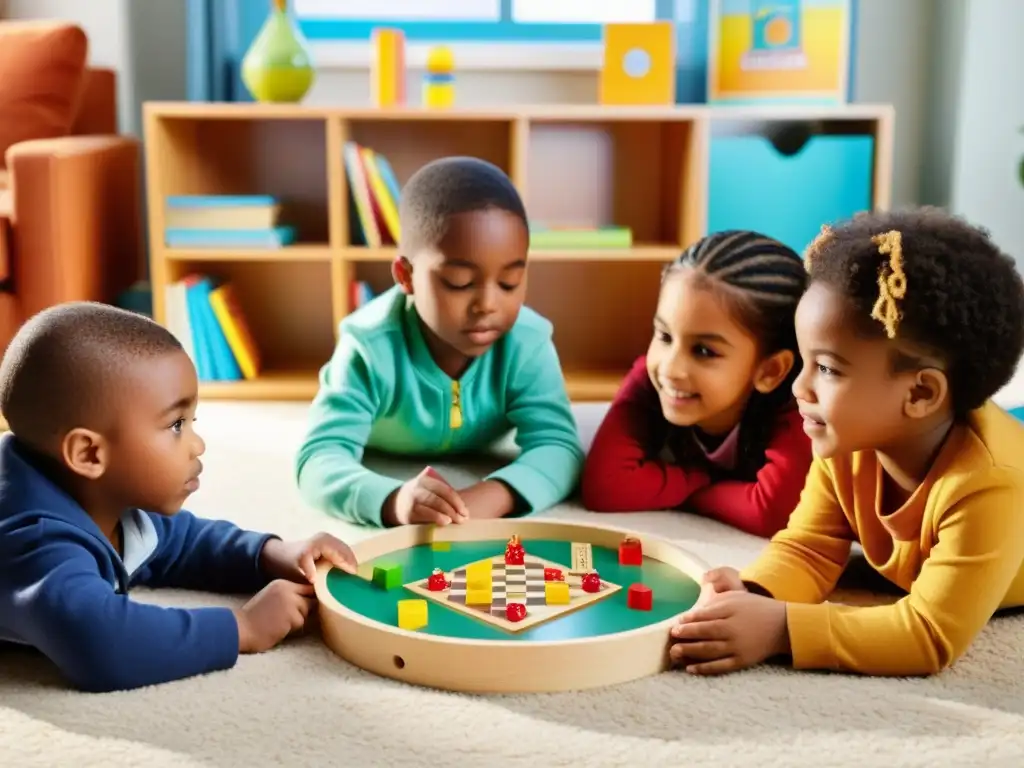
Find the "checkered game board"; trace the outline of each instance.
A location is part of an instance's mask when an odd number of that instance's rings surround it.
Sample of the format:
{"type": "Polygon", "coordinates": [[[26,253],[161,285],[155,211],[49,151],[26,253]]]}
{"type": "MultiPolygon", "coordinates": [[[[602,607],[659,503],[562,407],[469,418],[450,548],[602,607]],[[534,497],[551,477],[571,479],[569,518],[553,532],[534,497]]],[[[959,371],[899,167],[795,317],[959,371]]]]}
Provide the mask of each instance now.
{"type": "MultiPolygon", "coordinates": [[[[508,602],[519,602],[529,606],[546,606],[544,563],[525,557],[523,565],[508,565],[501,561],[492,561],[492,598],[490,614],[504,618],[508,602]]],[[[453,570],[448,600],[453,602],[466,604],[467,571],[464,567],[453,570]]]]}

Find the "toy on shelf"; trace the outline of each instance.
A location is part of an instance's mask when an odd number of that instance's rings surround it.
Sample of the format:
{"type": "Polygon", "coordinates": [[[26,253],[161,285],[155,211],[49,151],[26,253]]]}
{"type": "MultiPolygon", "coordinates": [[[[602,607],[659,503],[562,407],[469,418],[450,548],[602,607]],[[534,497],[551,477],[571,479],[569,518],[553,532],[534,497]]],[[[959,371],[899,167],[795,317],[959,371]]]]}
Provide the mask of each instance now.
{"type": "Polygon", "coordinates": [[[315,72],[308,43],[292,17],[288,13],[287,0],[273,0],[273,9],[242,60],[241,75],[244,84],[256,100],[262,102],[300,102],[314,82],[315,72]]]}
{"type": "Polygon", "coordinates": [[[455,99],[454,82],[454,56],[450,48],[443,46],[435,46],[429,52],[426,64],[426,72],[423,77],[423,90],[422,97],[424,106],[433,109],[444,109],[452,107],[455,99]]]}
{"type": "Polygon", "coordinates": [[[406,79],[405,38],[402,30],[387,28],[378,28],[373,31],[372,39],[371,88],[373,104],[378,107],[404,106],[406,102],[406,79]]]}
{"type": "Polygon", "coordinates": [[[675,25],[671,22],[662,22],[631,24],[609,24],[604,27],[604,53],[599,85],[599,103],[606,105],[669,105],[675,102],[676,59],[675,52],[675,25]]]}

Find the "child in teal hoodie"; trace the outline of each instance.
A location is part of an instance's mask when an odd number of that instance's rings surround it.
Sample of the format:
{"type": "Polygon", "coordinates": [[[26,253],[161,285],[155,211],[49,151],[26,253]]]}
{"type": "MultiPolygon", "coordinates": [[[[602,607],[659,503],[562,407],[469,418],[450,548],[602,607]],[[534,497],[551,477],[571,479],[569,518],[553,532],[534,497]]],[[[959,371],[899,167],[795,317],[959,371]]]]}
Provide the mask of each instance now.
{"type": "Polygon", "coordinates": [[[401,200],[401,254],[391,269],[397,285],[342,320],[338,346],[320,374],[320,389],[312,404],[310,428],[297,457],[297,481],[304,500],[312,506],[349,521],[378,526],[423,523],[444,524],[542,511],[569,496],[577,482],[584,457],[553,341],[551,323],[523,304],[526,295],[529,230],[524,204],[507,176],[493,165],[477,159],[453,156],[425,165],[406,183],[401,200]],[[428,466],[407,483],[372,471],[361,464],[366,447],[401,455],[446,455],[480,452],[514,428],[521,453],[514,461],[467,488],[455,490],[428,466]]]}

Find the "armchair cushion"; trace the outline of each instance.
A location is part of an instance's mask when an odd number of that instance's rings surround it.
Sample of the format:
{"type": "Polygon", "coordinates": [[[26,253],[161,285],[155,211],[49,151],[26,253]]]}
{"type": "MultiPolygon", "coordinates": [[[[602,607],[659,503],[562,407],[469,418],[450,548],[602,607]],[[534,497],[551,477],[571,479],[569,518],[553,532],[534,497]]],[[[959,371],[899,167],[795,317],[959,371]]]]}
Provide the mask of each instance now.
{"type": "Polygon", "coordinates": [[[87,37],[80,27],[68,23],[29,21],[0,21],[0,170],[5,167],[4,157],[8,148],[24,140],[54,138],[69,135],[78,111],[88,51],[87,37]]]}

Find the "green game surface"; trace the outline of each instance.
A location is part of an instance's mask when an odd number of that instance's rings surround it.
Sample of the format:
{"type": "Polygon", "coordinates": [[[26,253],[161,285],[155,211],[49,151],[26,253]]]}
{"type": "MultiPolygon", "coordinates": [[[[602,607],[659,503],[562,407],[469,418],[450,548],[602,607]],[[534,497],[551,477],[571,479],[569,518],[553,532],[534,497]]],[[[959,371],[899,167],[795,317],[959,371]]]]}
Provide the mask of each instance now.
{"type": "MultiPolygon", "coordinates": [[[[680,570],[646,556],[641,566],[619,565],[617,550],[592,545],[594,567],[602,578],[620,586],[620,590],[603,599],[519,632],[509,632],[433,601],[428,601],[428,625],[418,632],[448,637],[479,640],[552,641],[600,636],[631,630],[658,623],[691,608],[699,597],[700,585],[680,570]],[[634,583],[643,583],[654,591],[652,611],[638,611],[627,608],[627,588],[634,583]]],[[[370,561],[369,565],[390,563],[401,566],[403,585],[427,578],[435,567],[450,572],[469,563],[504,554],[507,540],[452,542],[450,551],[433,551],[429,544],[398,550],[370,561]]],[[[359,576],[332,569],[326,578],[326,586],[333,597],[352,611],[384,624],[397,627],[397,604],[399,600],[420,597],[403,586],[386,591],[359,576]]],[[[567,567],[570,563],[570,541],[523,540],[527,555],[552,561],[567,567]]]]}

